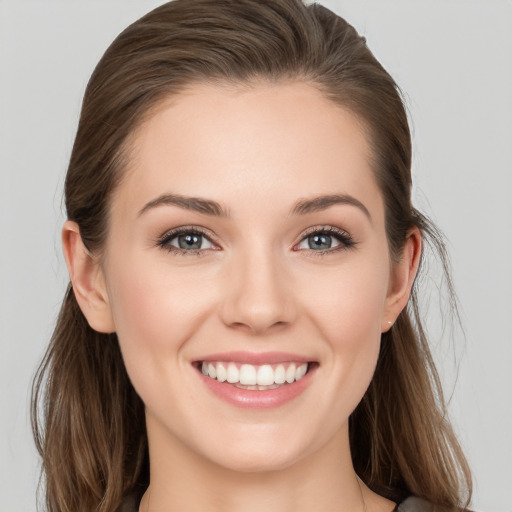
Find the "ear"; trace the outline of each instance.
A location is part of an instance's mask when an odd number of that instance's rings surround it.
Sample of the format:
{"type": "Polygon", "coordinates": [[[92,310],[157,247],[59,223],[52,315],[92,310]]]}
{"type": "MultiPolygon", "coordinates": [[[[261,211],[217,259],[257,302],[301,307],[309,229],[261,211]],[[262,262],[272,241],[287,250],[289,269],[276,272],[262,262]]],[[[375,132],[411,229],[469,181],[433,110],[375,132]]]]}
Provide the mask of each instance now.
{"type": "Polygon", "coordinates": [[[391,277],[383,315],[381,331],[385,332],[389,330],[402,310],[404,309],[409,299],[414,281],[418,270],[420,260],[422,243],[420,230],[415,226],[408,233],[406,241],[403,248],[400,260],[394,264],[391,270],[391,277]]]}
{"type": "Polygon", "coordinates": [[[79,227],[76,222],[66,221],[62,230],[62,239],[64,254],[74,293],[79,306],[92,329],[104,333],[110,333],[116,331],[112,315],[102,268],[97,258],[93,256],[85,246],[82,240],[79,227]]]}

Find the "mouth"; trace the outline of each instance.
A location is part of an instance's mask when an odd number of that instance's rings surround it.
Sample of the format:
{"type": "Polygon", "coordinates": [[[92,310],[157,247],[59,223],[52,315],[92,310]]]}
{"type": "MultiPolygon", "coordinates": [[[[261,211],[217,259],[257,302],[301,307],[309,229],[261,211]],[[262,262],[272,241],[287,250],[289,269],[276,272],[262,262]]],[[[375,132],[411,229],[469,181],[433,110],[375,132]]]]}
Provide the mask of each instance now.
{"type": "Polygon", "coordinates": [[[218,361],[203,361],[196,364],[201,370],[202,374],[221,383],[225,383],[230,384],[240,389],[263,391],[271,389],[276,389],[284,385],[293,383],[303,378],[314,363],[290,362],[275,364],[270,364],[256,365],[245,363],[218,361]]]}
{"type": "Polygon", "coordinates": [[[315,370],[319,366],[317,362],[291,358],[278,362],[261,362],[254,364],[247,362],[248,358],[232,360],[220,357],[216,359],[198,360],[193,363],[199,377],[211,392],[230,404],[240,407],[257,409],[280,406],[302,394],[311,382],[315,370]]]}

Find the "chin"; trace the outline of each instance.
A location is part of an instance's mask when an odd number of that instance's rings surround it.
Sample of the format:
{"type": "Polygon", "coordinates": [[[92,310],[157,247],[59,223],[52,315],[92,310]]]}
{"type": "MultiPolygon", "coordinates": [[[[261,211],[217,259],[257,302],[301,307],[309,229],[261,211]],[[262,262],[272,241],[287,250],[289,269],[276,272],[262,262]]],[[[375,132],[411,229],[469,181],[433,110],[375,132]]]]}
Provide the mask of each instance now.
{"type": "Polygon", "coordinates": [[[240,473],[268,473],[286,469],[294,465],[301,458],[297,455],[279,453],[276,457],[276,454],[262,454],[261,452],[257,454],[249,453],[241,453],[237,450],[231,458],[229,454],[225,454],[221,457],[217,457],[214,462],[219,465],[228,470],[240,473]]]}
{"type": "Polygon", "coordinates": [[[221,448],[213,453],[211,451],[206,456],[214,463],[228,470],[244,473],[260,473],[277,471],[286,469],[292,466],[302,459],[306,454],[308,447],[304,446],[300,443],[294,443],[292,439],[284,443],[281,439],[263,440],[259,441],[255,439],[250,443],[247,438],[240,442],[232,441],[228,445],[216,444],[221,448]]]}

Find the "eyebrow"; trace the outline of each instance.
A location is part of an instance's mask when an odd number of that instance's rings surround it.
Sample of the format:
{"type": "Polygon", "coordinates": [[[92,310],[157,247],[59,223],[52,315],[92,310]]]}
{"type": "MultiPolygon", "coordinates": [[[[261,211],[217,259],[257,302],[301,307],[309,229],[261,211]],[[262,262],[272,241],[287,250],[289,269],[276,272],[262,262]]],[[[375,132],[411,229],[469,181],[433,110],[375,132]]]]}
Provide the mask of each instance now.
{"type": "Polygon", "coordinates": [[[363,203],[354,197],[347,194],[334,194],[330,195],[326,195],[320,196],[310,199],[299,200],[292,209],[292,214],[298,214],[302,215],[310,213],[324,210],[332,206],[340,204],[353,206],[361,210],[369,220],[371,223],[372,219],[369,211],[363,203]]]}
{"type": "MultiPolygon", "coordinates": [[[[181,208],[212,216],[223,217],[229,217],[231,213],[219,203],[215,201],[201,198],[185,196],[177,194],[163,194],[147,203],[139,212],[139,216],[152,209],[161,206],[168,205],[177,206],[181,208]]],[[[372,221],[370,213],[364,204],[352,196],[347,194],[333,194],[318,196],[311,199],[301,199],[291,208],[291,215],[305,215],[314,212],[325,210],[332,206],[340,204],[353,206],[361,210],[370,221],[372,221]]]]}
{"type": "Polygon", "coordinates": [[[177,206],[184,209],[196,211],[203,214],[222,217],[229,217],[229,212],[225,209],[216,201],[194,197],[190,197],[176,194],[164,194],[149,202],[140,210],[138,215],[140,216],[149,210],[164,205],[170,205],[177,206]]]}

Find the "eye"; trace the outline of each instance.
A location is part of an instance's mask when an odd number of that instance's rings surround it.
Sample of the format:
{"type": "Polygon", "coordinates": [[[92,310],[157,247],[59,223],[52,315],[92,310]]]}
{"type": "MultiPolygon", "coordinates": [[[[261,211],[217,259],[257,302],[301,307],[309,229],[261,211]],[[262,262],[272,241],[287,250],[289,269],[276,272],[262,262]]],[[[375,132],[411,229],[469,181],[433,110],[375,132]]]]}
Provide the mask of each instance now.
{"type": "Polygon", "coordinates": [[[163,235],[158,241],[158,246],[173,252],[184,254],[185,253],[190,253],[194,254],[204,250],[212,249],[216,248],[210,239],[202,232],[196,228],[183,228],[174,230],[163,235]]]}
{"type": "Polygon", "coordinates": [[[317,252],[333,252],[337,250],[345,249],[354,246],[355,243],[349,234],[346,232],[337,228],[331,227],[326,227],[324,228],[315,228],[308,233],[299,243],[296,247],[296,250],[311,250],[317,252]]]}

